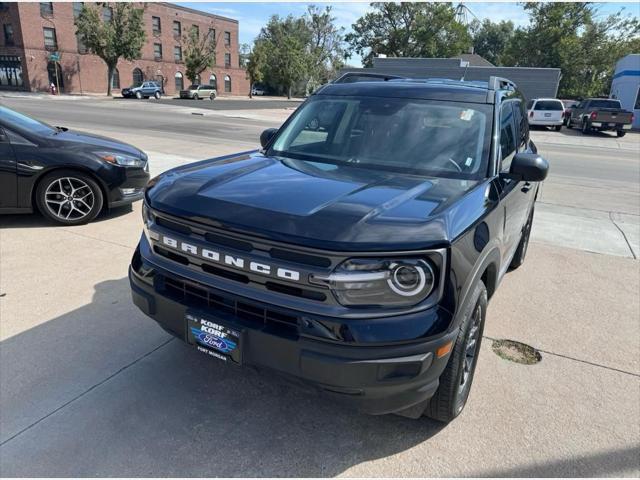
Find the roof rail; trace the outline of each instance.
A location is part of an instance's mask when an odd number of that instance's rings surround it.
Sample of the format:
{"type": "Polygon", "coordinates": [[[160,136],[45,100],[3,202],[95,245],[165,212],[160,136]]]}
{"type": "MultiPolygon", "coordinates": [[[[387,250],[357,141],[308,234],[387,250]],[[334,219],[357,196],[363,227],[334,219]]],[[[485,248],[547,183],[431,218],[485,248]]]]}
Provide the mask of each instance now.
{"type": "Polygon", "coordinates": [[[512,81],[508,79],[501,77],[494,76],[490,76],[488,84],[490,90],[516,90],[517,88],[516,84],[512,81]]]}
{"type": "Polygon", "coordinates": [[[404,77],[379,73],[359,72],[347,72],[342,75],[332,82],[336,84],[341,83],[352,83],[374,80],[388,81],[394,79],[403,79],[404,77]]]}

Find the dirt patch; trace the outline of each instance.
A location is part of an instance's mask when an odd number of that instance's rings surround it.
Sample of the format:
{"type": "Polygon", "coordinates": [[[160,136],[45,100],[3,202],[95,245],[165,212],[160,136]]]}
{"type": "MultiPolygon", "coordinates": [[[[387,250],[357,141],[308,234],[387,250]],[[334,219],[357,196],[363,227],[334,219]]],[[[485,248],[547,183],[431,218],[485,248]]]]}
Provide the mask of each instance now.
{"type": "Polygon", "coordinates": [[[542,357],[539,351],[532,347],[523,343],[511,340],[503,339],[498,340],[494,340],[492,344],[493,351],[500,357],[506,360],[521,364],[530,365],[540,362],[542,357]]]}

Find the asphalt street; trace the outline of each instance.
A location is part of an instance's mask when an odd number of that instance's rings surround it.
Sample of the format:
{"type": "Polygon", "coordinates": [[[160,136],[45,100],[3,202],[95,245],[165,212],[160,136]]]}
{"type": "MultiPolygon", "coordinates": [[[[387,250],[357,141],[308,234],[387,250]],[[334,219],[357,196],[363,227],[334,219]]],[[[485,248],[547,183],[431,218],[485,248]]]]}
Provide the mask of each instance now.
{"type": "MultiPolygon", "coordinates": [[[[140,204],[104,215],[88,226],[52,227],[37,215],[0,217],[0,476],[591,476],[640,476],[640,265],[636,259],[640,224],[640,136],[632,133],[621,140],[607,134],[584,137],[575,132],[534,131],[533,137],[553,168],[538,201],[533,237],[525,265],[506,276],[491,302],[473,390],[465,412],[447,427],[424,419],[416,421],[394,416],[370,417],[351,412],[263,373],[214,362],[166,334],[132,305],[126,271],[141,231],[140,204]],[[508,338],[531,344],[542,351],[542,362],[533,366],[518,365],[501,359],[491,351],[491,339],[508,338]]],[[[210,110],[136,101],[0,98],[1,103],[55,124],[119,138],[149,151],[153,174],[185,162],[256,148],[261,130],[284,122],[292,108],[210,110]]]]}
{"type": "Polygon", "coordinates": [[[288,108],[297,106],[303,100],[299,99],[274,99],[262,97],[256,97],[252,100],[246,99],[217,99],[213,101],[206,99],[193,100],[176,98],[164,97],[157,102],[168,105],[177,105],[193,108],[197,108],[209,110],[254,110],[267,109],[288,108]]]}

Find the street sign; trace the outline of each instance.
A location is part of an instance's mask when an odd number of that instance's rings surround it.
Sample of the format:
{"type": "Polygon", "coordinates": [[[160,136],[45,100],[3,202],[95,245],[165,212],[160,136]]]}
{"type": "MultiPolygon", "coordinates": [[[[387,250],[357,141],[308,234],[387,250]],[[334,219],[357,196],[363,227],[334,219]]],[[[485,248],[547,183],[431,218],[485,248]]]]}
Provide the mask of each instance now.
{"type": "Polygon", "coordinates": [[[58,52],[54,52],[49,54],[49,61],[56,62],[60,60],[60,53],[58,52]]]}

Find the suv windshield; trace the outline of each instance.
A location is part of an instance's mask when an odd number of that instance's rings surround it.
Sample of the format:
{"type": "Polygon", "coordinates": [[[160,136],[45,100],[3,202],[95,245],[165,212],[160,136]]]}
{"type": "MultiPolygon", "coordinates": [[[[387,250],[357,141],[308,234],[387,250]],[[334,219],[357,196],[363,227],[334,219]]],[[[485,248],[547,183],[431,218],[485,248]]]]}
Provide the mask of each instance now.
{"type": "Polygon", "coordinates": [[[20,130],[25,130],[29,132],[45,135],[57,132],[57,130],[53,127],[24,115],[4,107],[0,107],[0,119],[8,125],[20,130]]]}
{"type": "Polygon", "coordinates": [[[334,163],[405,172],[457,178],[480,178],[486,175],[490,144],[492,107],[488,105],[457,102],[446,102],[405,98],[353,97],[317,95],[308,100],[281,131],[267,154],[317,162],[334,163]]]}
{"type": "Polygon", "coordinates": [[[559,100],[541,100],[536,102],[534,110],[545,111],[559,111],[564,109],[562,102],[559,100]]]}
{"type": "Polygon", "coordinates": [[[616,100],[592,100],[589,102],[589,106],[595,108],[605,108],[620,109],[621,105],[620,101],[616,100]]]}
{"type": "Polygon", "coordinates": [[[191,86],[190,84],[189,90],[197,90],[199,86],[198,84],[192,84],[191,86]]]}

